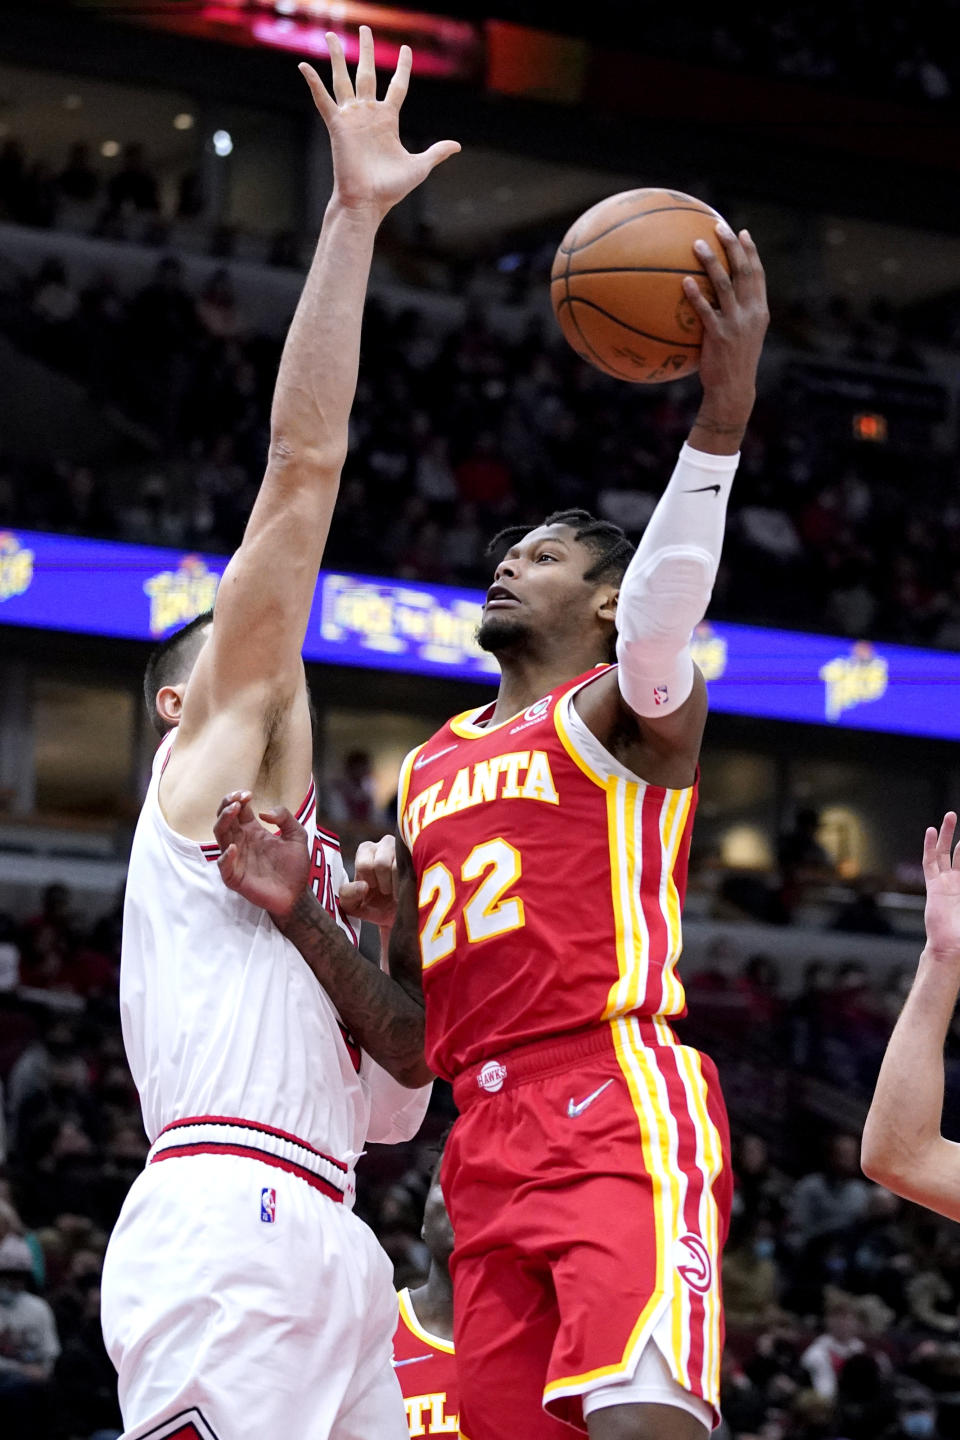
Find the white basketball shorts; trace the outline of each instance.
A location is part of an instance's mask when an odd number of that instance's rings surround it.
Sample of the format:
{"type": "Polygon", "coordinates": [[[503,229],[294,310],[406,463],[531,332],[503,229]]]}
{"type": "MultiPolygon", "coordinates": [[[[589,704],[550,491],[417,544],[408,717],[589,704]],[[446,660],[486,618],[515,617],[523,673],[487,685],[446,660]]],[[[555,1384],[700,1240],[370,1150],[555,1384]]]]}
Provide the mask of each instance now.
{"type": "Polygon", "coordinates": [[[366,1224],[297,1176],[245,1156],[195,1154],[148,1165],[130,1190],[107,1250],[102,1283],[102,1321],[106,1347],[117,1369],[125,1440],[234,1440],[237,1436],[315,1440],[408,1440],[404,1406],[391,1361],[397,1307],[390,1262],[366,1224]]]}

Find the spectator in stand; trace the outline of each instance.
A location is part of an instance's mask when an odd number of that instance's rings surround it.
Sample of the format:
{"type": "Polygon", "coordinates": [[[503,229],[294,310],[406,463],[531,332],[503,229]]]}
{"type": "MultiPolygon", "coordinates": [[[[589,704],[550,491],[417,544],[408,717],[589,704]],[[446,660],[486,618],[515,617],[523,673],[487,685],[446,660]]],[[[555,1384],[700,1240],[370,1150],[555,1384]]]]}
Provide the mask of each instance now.
{"type": "Polygon", "coordinates": [[[772,1227],[767,1221],[735,1220],[723,1256],[724,1311],[728,1331],[751,1328],[770,1321],[776,1310],[780,1286],[780,1280],[776,1259],[776,1242],[772,1227]]]}
{"type": "Polygon", "coordinates": [[[0,212],[14,220],[18,219],[23,207],[23,200],[26,181],[26,154],[22,144],[15,136],[9,136],[0,146],[0,212]]]}
{"type": "Polygon", "coordinates": [[[19,212],[10,217],[22,224],[37,228],[50,228],[55,224],[58,212],[59,200],[55,176],[51,166],[42,160],[36,160],[27,168],[20,196],[19,212]]]}
{"type": "Polygon", "coordinates": [[[143,145],[133,141],[125,147],[122,166],[110,180],[107,187],[109,207],[115,213],[120,214],[129,211],[152,214],[159,210],[158,184],[155,176],[147,164],[143,145]]]}
{"type": "Polygon", "coordinates": [[[481,505],[490,510],[496,511],[504,507],[512,497],[512,489],[510,471],[500,452],[495,433],[485,429],[477,437],[471,450],[455,467],[455,479],[461,501],[481,505]]]}
{"type": "Polygon", "coordinates": [[[878,905],[879,884],[873,877],[865,877],[857,883],[855,897],[842,906],[832,924],[834,930],[843,932],[885,936],[893,935],[893,926],[878,905]]]}
{"type": "Polygon", "coordinates": [[[20,981],[20,951],[17,928],[11,916],[0,911],[0,992],[8,992],[14,990],[20,981]]]}
{"type": "Polygon", "coordinates": [[[802,1256],[807,1247],[825,1237],[834,1237],[848,1232],[866,1213],[871,1188],[861,1176],[859,1160],[859,1141],[852,1134],[836,1133],[828,1141],[824,1170],[805,1175],[797,1182],[788,1205],[788,1241],[795,1252],[802,1256]]]}
{"type": "Polygon", "coordinates": [[[832,1403],[837,1397],[838,1379],[845,1363],[850,1357],[863,1351],[865,1347],[861,1334],[861,1321],[855,1298],[837,1291],[827,1302],[824,1331],[806,1348],[801,1357],[801,1363],[810,1376],[811,1383],[818,1396],[832,1403]]]}
{"type": "Polygon", "coordinates": [[[761,1221],[767,1222],[775,1232],[784,1216],[786,1193],[789,1187],[787,1177],[772,1164],[766,1140],[754,1133],[747,1133],[741,1137],[734,1150],[734,1192],[732,1215],[750,1226],[756,1227],[761,1221]]]}
{"type": "Polygon", "coordinates": [[[90,162],[90,147],[86,141],[76,141],[70,147],[66,163],[57,178],[57,186],[62,197],[66,200],[79,204],[88,204],[96,199],[99,192],[101,182],[100,177],[90,162]]]}
{"type": "Polygon", "coordinates": [[[206,198],[203,187],[202,177],[199,171],[192,169],[184,172],[179,181],[176,213],[177,219],[191,221],[202,215],[206,205],[206,198]]]}
{"type": "Polygon", "coordinates": [[[817,837],[820,826],[820,814],[813,808],[805,807],[798,810],[793,830],[781,836],[778,846],[778,862],[781,874],[781,903],[787,916],[791,916],[801,902],[808,886],[827,883],[835,877],[835,868],[827,852],[817,837]]]}
{"type": "Polygon", "coordinates": [[[380,818],[376,802],[370,753],[358,748],[350,750],[344,758],[342,774],[329,783],[326,801],[326,817],[336,826],[368,826],[377,824],[380,818]]]}
{"type": "Polygon", "coordinates": [[[33,1266],[30,1248],[23,1239],[8,1233],[0,1243],[0,1419],[6,1433],[12,1436],[45,1436],[49,1431],[52,1398],[50,1382],[60,1349],[53,1313],[45,1300],[28,1292],[33,1266]]]}
{"type": "Polygon", "coordinates": [[[210,277],[204,286],[197,301],[197,313],[200,323],[207,335],[217,342],[236,339],[242,330],[235,291],[228,269],[218,268],[210,277]]]}

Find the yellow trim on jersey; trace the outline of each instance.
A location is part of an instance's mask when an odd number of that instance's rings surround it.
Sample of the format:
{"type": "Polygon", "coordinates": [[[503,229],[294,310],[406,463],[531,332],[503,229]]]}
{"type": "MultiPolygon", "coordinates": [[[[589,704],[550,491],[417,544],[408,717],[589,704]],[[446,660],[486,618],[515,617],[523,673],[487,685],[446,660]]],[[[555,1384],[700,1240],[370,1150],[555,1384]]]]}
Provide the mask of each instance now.
{"type": "Polygon", "coordinates": [[[491,708],[491,701],[483,705],[457,715],[448,722],[451,730],[460,737],[470,739],[482,737],[495,732],[519,718],[525,712],[519,711],[494,725],[479,726],[475,722],[474,717],[491,708]]]}
{"type": "Polygon", "coordinates": [[[686,1001],[683,986],[676,974],[676,968],[682,949],[681,906],[674,874],[693,799],[693,787],[674,793],[683,797],[675,818],[672,833],[668,825],[661,829],[661,842],[669,860],[666,876],[664,911],[668,929],[668,948],[662,972],[662,1010],[668,1014],[678,1014],[686,1001]]]}
{"type": "Polygon", "coordinates": [[[404,830],[404,815],[406,808],[414,763],[417,757],[430,741],[426,741],[411,750],[404,759],[401,765],[398,780],[397,817],[398,830],[410,846],[404,830]]]}
{"type": "Polygon", "coordinates": [[[608,790],[610,782],[595,771],[581,754],[571,733],[563,709],[568,700],[572,704],[572,698],[582,686],[578,690],[570,691],[555,704],[553,713],[555,728],[564,748],[572,760],[589,779],[603,790],[608,790]]]}
{"type": "Polygon", "coordinates": [[[654,1287],[629,1337],[620,1361],[574,1376],[562,1377],[546,1384],[543,1393],[544,1403],[561,1394],[577,1393],[584,1387],[594,1388],[597,1381],[616,1381],[632,1374],[635,1367],[638,1342],[645,1343],[665,1295],[666,1232],[675,1230],[676,1222],[665,1224],[671,1217],[664,1203],[664,1190],[669,1187],[675,1194],[677,1187],[676,1177],[669,1174],[669,1139],[652,1080],[650,1058],[644,1056],[644,1046],[634,1041],[629,1020],[619,1017],[612,1022],[611,1031],[618,1062],[626,1080],[638,1120],[644,1165],[652,1180],[656,1254],[656,1271],[654,1287]]]}
{"type": "Polygon", "coordinates": [[[410,1296],[410,1291],[408,1287],[404,1287],[397,1294],[400,1315],[407,1328],[420,1340],[434,1348],[447,1354],[455,1355],[454,1342],[438,1336],[426,1330],[420,1323],[415,1314],[410,1296]]]}

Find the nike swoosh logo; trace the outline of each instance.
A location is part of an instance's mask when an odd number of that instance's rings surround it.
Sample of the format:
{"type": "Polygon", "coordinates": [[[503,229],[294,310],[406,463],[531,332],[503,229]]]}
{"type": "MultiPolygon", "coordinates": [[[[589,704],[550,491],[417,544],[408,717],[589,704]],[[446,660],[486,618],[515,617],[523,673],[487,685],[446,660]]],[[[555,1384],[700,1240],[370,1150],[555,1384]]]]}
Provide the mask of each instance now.
{"type": "Polygon", "coordinates": [[[413,768],[420,769],[446,754],[458,748],[457,745],[452,745],[437,752],[430,756],[418,758],[414,763],[413,768]]]}
{"type": "Polygon", "coordinates": [[[719,484],[715,484],[688,490],[684,493],[697,493],[712,492],[716,494],[719,494],[721,488],[719,484]]]}
{"type": "Polygon", "coordinates": [[[575,1118],[582,1114],[603,1092],[606,1088],[614,1082],[612,1077],[584,1099],[576,1103],[572,1097],[568,1101],[567,1114],[569,1118],[575,1118]]]}
{"type": "Polygon", "coordinates": [[[392,1362],[394,1368],[399,1368],[403,1366],[434,1358],[429,1354],[425,1354],[397,1360],[395,1358],[392,1362]]]}

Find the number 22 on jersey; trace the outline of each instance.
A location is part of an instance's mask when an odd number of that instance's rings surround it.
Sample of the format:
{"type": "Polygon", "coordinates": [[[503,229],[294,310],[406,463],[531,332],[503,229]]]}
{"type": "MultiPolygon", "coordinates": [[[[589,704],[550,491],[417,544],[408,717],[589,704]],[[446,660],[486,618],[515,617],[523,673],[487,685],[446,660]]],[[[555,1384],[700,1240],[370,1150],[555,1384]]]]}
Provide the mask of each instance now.
{"type": "MultiPolygon", "coordinates": [[[[524,907],[520,898],[505,894],[521,877],[521,859],[519,851],[503,838],[495,838],[475,846],[461,866],[460,879],[463,888],[478,882],[462,905],[462,919],[468,943],[474,944],[516,930],[524,925],[524,907]]],[[[418,899],[420,908],[431,907],[420,932],[422,964],[425,969],[450,955],[458,943],[456,918],[448,918],[457,898],[457,882],[449,869],[438,861],[423,873],[418,899]]]]}

